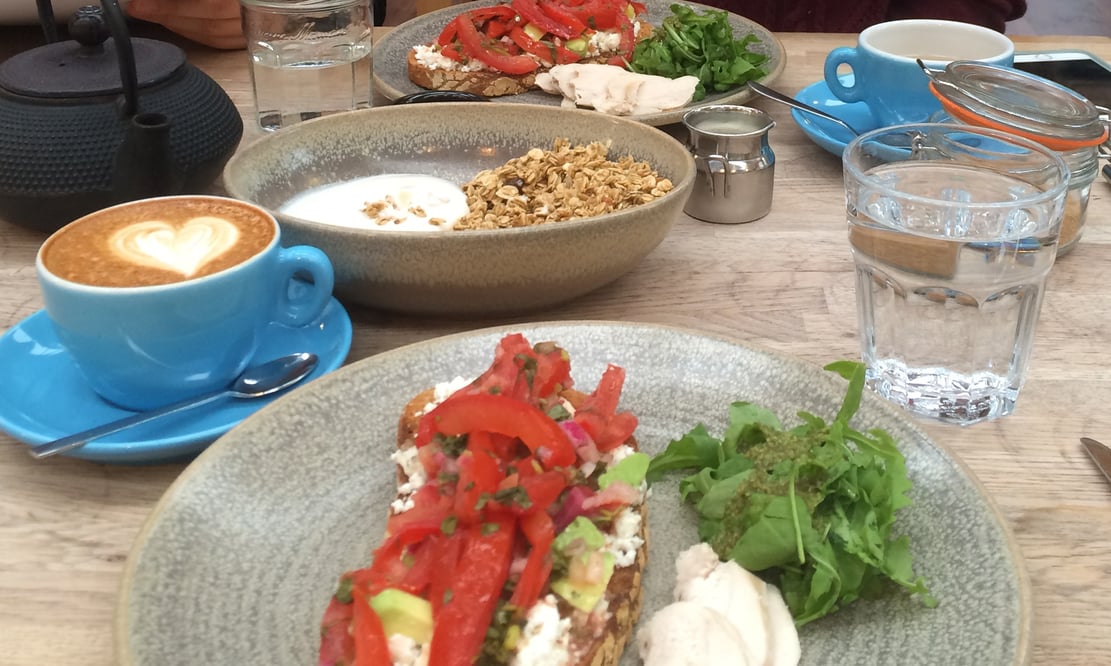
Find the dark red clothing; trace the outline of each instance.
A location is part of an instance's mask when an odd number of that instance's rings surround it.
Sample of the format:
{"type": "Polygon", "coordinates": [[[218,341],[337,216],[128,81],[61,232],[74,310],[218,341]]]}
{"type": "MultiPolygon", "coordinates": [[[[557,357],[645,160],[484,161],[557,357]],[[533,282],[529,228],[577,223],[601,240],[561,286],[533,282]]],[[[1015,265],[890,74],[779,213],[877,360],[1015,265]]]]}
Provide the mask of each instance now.
{"type": "Polygon", "coordinates": [[[956,20],[982,25],[1003,32],[1007,21],[1019,18],[1026,13],[1026,0],[699,0],[703,4],[719,7],[750,19],[774,32],[837,32],[856,33],[873,24],[889,20],[912,18],[932,18],[956,20]]]}

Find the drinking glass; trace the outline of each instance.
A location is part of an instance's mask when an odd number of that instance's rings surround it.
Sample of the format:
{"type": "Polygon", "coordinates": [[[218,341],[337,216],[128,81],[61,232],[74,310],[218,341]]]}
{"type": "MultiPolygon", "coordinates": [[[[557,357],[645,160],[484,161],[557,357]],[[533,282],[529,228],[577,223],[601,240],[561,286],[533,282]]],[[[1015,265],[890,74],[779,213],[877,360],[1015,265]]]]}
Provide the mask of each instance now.
{"type": "Polygon", "coordinates": [[[301,121],[329,114],[372,106],[372,37],[373,25],[371,0],[241,0],[242,19],[247,45],[258,124],[264,130],[273,131],[301,121]]]}
{"type": "Polygon", "coordinates": [[[1048,274],[1054,262],[1069,170],[1058,155],[1036,143],[1003,132],[950,124],[915,124],[880,129],[855,138],[844,150],[844,175],[849,239],[855,264],[859,333],[869,387],[915,414],[963,425],[1011,414],[1025,379],[1048,274]]]}

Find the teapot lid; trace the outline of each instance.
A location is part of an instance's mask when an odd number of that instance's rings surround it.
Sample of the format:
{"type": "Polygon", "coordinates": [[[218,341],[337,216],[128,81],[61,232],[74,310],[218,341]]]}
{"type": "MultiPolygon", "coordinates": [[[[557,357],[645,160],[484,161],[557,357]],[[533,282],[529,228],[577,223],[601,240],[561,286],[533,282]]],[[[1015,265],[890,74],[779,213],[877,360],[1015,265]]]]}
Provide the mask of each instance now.
{"type": "MultiPolygon", "coordinates": [[[[45,98],[70,98],[118,94],[123,91],[117,48],[97,7],[95,12],[83,7],[70,23],[70,33],[74,40],[50,43],[15,55],[0,64],[0,87],[10,92],[30,97],[45,98]]],[[[186,63],[184,51],[175,45],[150,39],[131,38],[138,86],[145,87],[165,80],[186,63]]]]}

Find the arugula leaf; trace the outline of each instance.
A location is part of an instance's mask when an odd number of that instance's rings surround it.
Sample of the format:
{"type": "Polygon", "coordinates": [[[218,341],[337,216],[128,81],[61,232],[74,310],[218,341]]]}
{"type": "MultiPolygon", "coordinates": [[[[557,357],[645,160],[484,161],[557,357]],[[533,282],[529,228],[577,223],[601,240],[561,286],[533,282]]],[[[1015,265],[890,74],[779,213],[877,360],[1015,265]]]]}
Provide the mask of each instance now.
{"type": "Polygon", "coordinates": [[[882,430],[856,431],[849,423],[860,407],[864,384],[864,365],[843,360],[825,367],[849,381],[846,394],[834,420],[829,423],[811,413],[799,412],[800,424],[786,431],[773,411],[744,401],[729,405],[729,425],[719,441],[701,423],[654,458],[649,465],[649,477],[654,480],[671,470],[694,470],[680,481],[681,499],[694,505],[699,515],[699,534],[722,558],[732,559],[751,571],[764,572],[778,584],[799,627],[861,598],[873,596],[893,582],[931,607],[938,605],[921,577],[915,577],[908,538],[892,534],[898,510],[911,504],[907,493],[911,487],[904,458],[892,437],[882,430]]]}
{"type": "Polygon", "coordinates": [[[686,5],[672,4],[670,8],[672,14],[663,20],[659,29],[635,47],[628,64],[631,71],[674,78],[690,74],[699,78],[693,100],[702,100],[709,91],[718,92],[726,91],[768,74],[764,66],[768,56],[748,50],[750,46],[760,42],[754,34],[748,34],[739,40],[735,39],[726,11],[708,10],[700,14],[686,5]]]}

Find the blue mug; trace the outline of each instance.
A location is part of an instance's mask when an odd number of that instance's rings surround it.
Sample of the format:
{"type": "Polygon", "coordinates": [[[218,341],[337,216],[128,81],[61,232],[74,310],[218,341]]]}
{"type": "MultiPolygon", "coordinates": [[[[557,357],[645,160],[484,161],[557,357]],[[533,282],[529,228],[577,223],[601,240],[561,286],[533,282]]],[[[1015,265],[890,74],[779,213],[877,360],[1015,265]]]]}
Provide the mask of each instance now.
{"type": "Polygon", "coordinates": [[[63,227],[45,241],[36,258],[36,270],[47,313],[60,340],[92,388],[103,398],[125,408],[140,410],[154,408],[228,386],[251,362],[262,338],[273,322],[297,328],[315,323],[331,299],[334,280],[333,267],[323,251],[310,246],[280,247],[280,229],[272,214],[261,208],[235,199],[187,194],[133,201],[91,213],[63,227]]]}
{"type": "Polygon", "coordinates": [[[824,67],[824,80],[834,96],[848,103],[864,102],[871,110],[878,127],[911,122],[922,122],[941,109],[940,102],[929,90],[927,77],[915,60],[920,58],[928,67],[940,69],[953,60],[972,60],[1000,66],[1013,66],[1014,43],[1001,33],[981,26],[954,21],[926,19],[909,19],[886,22],[871,26],[860,33],[857,47],[838,47],[828,54],[824,67]],[[846,76],[845,67],[851,70],[852,76],[846,76]]]}

